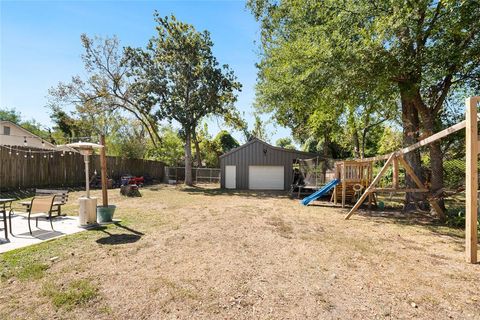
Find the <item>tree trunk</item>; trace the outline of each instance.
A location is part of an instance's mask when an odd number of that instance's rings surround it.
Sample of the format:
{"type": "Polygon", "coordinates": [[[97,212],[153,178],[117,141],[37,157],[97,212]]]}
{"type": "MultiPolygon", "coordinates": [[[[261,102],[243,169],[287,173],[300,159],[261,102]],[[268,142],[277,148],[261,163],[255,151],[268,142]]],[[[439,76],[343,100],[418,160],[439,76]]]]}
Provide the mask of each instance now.
{"type": "Polygon", "coordinates": [[[365,150],[366,140],[367,134],[369,130],[366,127],[362,132],[362,139],[360,152],[361,156],[361,158],[364,158],[365,156],[365,150]]]}
{"type": "Polygon", "coordinates": [[[347,122],[347,124],[351,133],[352,137],[354,156],[356,158],[361,158],[360,147],[360,140],[355,119],[355,115],[353,111],[349,107],[349,112],[348,116],[349,118],[347,122]]]}
{"type": "MultiPolygon", "coordinates": [[[[430,165],[431,172],[430,181],[430,188],[431,194],[436,194],[442,190],[444,186],[443,158],[440,141],[436,141],[429,145],[430,165]]],[[[427,135],[429,136],[435,133],[435,120],[433,114],[429,114],[424,116],[423,122],[427,135]]],[[[440,198],[437,202],[441,209],[445,212],[445,206],[443,198],[440,198]]],[[[444,220],[445,216],[441,213],[431,212],[439,215],[440,220],[444,220]]]]}
{"type": "MultiPolygon", "coordinates": [[[[408,146],[417,142],[418,132],[419,134],[420,123],[418,113],[413,100],[414,99],[407,88],[400,86],[400,90],[402,109],[403,137],[403,145],[408,146]]],[[[422,182],[424,181],[423,171],[421,165],[421,160],[419,150],[415,150],[404,155],[405,160],[412,168],[415,174],[419,177],[422,182]]],[[[416,209],[416,205],[420,202],[424,202],[426,198],[424,194],[420,193],[406,193],[404,210],[407,211],[416,209]]],[[[407,188],[417,188],[415,183],[407,174],[406,176],[405,182],[407,188]]]]}
{"type": "Polygon", "coordinates": [[[330,140],[329,133],[324,133],[323,153],[323,155],[326,159],[327,158],[331,157],[336,158],[331,154],[330,149],[330,140]]]}
{"type": "MultiPolygon", "coordinates": [[[[443,167],[443,158],[440,141],[437,141],[429,144],[430,168],[430,186],[429,188],[432,194],[435,194],[443,189],[444,178],[443,167]]],[[[422,120],[422,124],[424,131],[425,137],[429,136],[435,133],[435,128],[437,112],[425,105],[422,99],[419,89],[414,90],[414,102],[417,110],[422,120]]],[[[443,199],[437,201],[437,210],[430,208],[434,214],[436,214],[443,222],[445,219],[445,207],[443,199]]]]}
{"type": "Polygon", "coordinates": [[[354,154],[356,158],[363,158],[362,154],[361,153],[360,141],[357,129],[354,126],[353,131],[353,136],[354,150],[354,154]]]}
{"type": "Polygon", "coordinates": [[[185,185],[189,186],[193,186],[192,167],[192,161],[191,140],[191,132],[189,128],[186,128],[185,131],[185,185]]]}
{"type": "Polygon", "coordinates": [[[197,137],[196,132],[194,129],[192,132],[193,141],[194,141],[195,150],[195,154],[197,163],[197,167],[202,167],[202,162],[200,150],[199,143],[197,137]]]}

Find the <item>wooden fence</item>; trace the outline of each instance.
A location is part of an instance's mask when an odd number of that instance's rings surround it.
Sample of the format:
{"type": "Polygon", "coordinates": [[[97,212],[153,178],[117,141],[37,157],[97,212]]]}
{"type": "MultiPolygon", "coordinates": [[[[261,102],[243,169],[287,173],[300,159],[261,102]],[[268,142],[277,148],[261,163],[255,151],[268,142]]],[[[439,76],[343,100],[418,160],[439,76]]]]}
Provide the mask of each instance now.
{"type": "MultiPolygon", "coordinates": [[[[12,150],[0,145],[0,191],[4,191],[42,187],[75,187],[85,185],[85,168],[83,155],[73,152],[61,152],[55,151],[47,153],[41,150],[16,147],[12,150]]],[[[163,181],[164,175],[164,165],[162,162],[137,159],[125,159],[117,157],[107,157],[107,173],[110,178],[119,179],[121,175],[128,174],[148,177],[159,181],[163,181]]],[[[95,170],[100,174],[100,159],[98,155],[94,155],[90,157],[90,173],[93,174],[95,170]]]]}

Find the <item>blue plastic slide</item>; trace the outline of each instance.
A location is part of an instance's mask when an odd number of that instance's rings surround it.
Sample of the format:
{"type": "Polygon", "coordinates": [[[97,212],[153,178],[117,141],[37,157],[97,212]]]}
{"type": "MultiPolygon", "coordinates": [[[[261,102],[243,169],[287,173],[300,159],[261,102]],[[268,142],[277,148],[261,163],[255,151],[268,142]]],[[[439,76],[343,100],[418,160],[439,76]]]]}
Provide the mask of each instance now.
{"type": "Polygon", "coordinates": [[[301,201],[302,204],[306,206],[311,202],[319,198],[328,192],[337,185],[340,181],[339,179],[334,179],[328,183],[320,189],[314,193],[307,197],[302,200],[301,201]]]}

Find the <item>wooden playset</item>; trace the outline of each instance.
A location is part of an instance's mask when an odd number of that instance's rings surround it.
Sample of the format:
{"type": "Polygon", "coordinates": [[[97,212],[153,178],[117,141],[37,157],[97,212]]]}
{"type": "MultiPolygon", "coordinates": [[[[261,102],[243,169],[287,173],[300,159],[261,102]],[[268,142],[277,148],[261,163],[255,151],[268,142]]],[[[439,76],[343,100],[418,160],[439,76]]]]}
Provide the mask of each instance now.
{"type": "Polygon", "coordinates": [[[436,133],[414,144],[386,155],[363,159],[341,161],[335,162],[335,178],[313,194],[302,200],[302,204],[307,205],[333,189],[332,200],[336,205],[341,198],[342,209],[347,201],[357,200],[355,204],[344,218],[348,220],[368,198],[369,207],[376,202],[376,193],[385,192],[397,193],[401,192],[416,193],[426,193],[428,202],[440,218],[445,218],[445,214],[439,204],[437,194],[432,194],[428,187],[415,173],[413,169],[404,158],[404,155],[441,139],[455,132],[465,129],[466,136],[465,213],[466,229],[465,236],[466,242],[465,249],[467,262],[478,263],[478,203],[479,199],[478,180],[478,156],[480,149],[480,139],[478,125],[480,96],[466,98],[466,119],[450,127],[436,133]],[[400,172],[404,172],[406,179],[407,175],[417,187],[408,187],[400,186],[399,179],[400,172]],[[378,184],[386,175],[388,168],[392,168],[392,178],[389,186],[378,184]],[[385,161],[379,172],[373,177],[374,162],[385,161]],[[403,166],[404,171],[400,171],[403,166]]]}
{"type": "Polygon", "coordinates": [[[347,201],[357,201],[345,217],[348,220],[368,198],[369,207],[376,202],[376,193],[383,193],[387,192],[394,193],[425,193],[431,208],[436,212],[437,216],[444,219],[445,215],[439,203],[439,197],[438,193],[445,194],[445,190],[441,190],[434,193],[428,188],[428,184],[423,182],[415,173],[413,169],[404,158],[406,154],[446,137],[465,128],[466,135],[465,206],[466,234],[466,260],[471,263],[477,263],[478,243],[478,175],[478,156],[480,148],[480,138],[478,128],[478,105],[480,101],[480,96],[466,98],[466,119],[450,127],[436,133],[416,143],[386,155],[363,159],[339,161],[335,162],[335,177],[300,202],[304,205],[308,205],[334,189],[331,200],[336,204],[340,198],[343,209],[347,201]],[[406,187],[406,183],[400,184],[400,173],[405,175],[403,182],[409,177],[416,187],[406,187]],[[376,161],[386,161],[374,177],[373,170],[376,161]],[[380,182],[388,181],[389,185],[380,182]]]}
{"type": "MultiPolygon", "coordinates": [[[[466,129],[466,174],[465,178],[466,184],[465,189],[466,219],[466,261],[472,263],[477,263],[478,241],[478,159],[480,139],[478,132],[478,105],[480,102],[480,96],[466,98],[466,120],[460,122],[450,127],[432,135],[412,145],[389,154],[357,161],[351,161],[339,164],[341,178],[342,190],[342,207],[349,194],[348,190],[352,184],[357,183],[355,179],[348,180],[351,176],[357,178],[363,177],[360,173],[358,177],[354,174],[350,175],[349,171],[357,173],[356,169],[350,169],[350,166],[355,167],[354,162],[357,162],[359,167],[364,163],[368,163],[371,168],[373,162],[382,160],[386,160],[383,166],[373,180],[365,178],[366,188],[353,207],[344,218],[349,219],[358,209],[368,197],[370,205],[377,192],[414,192],[430,193],[430,191],[415,174],[414,171],[404,159],[404,155],[410,152],[447,136],[462,129],[466,129]],[[416,185],[416,188],[407,188],[399,187],[399,168],[404,167],[405,175],[409,176],[416,185]],[[379,182],[391,166],[393,167],[393,179],[391,187],[378,187],[379,182]],[[346,170],[342,173],[342,168],[349,168],[346,170]],[[343,178],[347,181],[343,184],[343,178]]],[[[436,212],[439,217],[444,217],[445,214],[440,207],[434,195],[428,194],[427,198],[431,206],[436,212]]],[[[339,196],[335,192],[334,197],[339,196]]],[[[368,178],[372,177],[367,174],[368,178]]]]}
{"type": "MultiPolygon", "coordinates": [[[[348,200],[350,202],[356,198],[355,197],[360,195],[362,191],[366,189],[371,184],[373,173],[373,161],[353,160],[348,160],[344,161],[339,161],[335,163],[335,178],[340,180],[339,184],[335,186],[332,196],[333,203],[337,204],[338,200],[341,199],[342,209],[348,200]]],[[[368,196],[369,206],[370,207],[372,203],[376,201],[374,193],[372,193],[368,196]]]]}

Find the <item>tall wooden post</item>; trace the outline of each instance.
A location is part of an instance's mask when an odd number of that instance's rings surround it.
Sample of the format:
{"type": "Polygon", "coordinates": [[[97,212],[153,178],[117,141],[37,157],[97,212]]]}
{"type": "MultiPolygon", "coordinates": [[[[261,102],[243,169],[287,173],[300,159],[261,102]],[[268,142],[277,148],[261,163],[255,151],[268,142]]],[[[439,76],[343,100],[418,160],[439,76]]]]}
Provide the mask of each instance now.
{"type": "Polygon", "coordinates": [[[346,190],[347,186],[346,179],[346,168],[347,166],[345,162],[342,162],[341,173],[342,192],[342,208],[346,207],[345,206],[346,200],[346,190]]]}
{"type": "MultiPolygon", "coordinates": [[[[339,168],[339,164],[337,163],[339,162],[335,163],[335,177],[336,179],[340,179],[339,168]]],[[[336,207],[337,203],[337,195],[338,189],[336,185],[334,188],[334,195],[333,193],[334,199],[334,204],[336,207]]]]}
{"type": "Polygon", "coordinates": [[[478,207],[478,198],[477,194],[478,190],[478,133],[477,106],[477,99],[480,97],[471,97],[466,99],[466,232],[465,236],[466,246],[466,261],[472,263],[477,263],[477,254],[478,238],[477,229],[478,207]]]}
{"type": "MultiPolygon", "coordinates": [[[[371,161],[369,162],[368,163],[367,170],[367,174],[365,178],[365,183],[364,187],[366,190],[370,184],[372,180],[373,170],[373,162],[371,161]]],[[[373,193],[369,193],[368,198],[368,209],[370,210],[372,206],[373,200],[373,193]]]]}
{"type": "Polygon", "coordinates": [[[100,148],[100,153],[101,175],[102,195],[103,205],[104,207],[108,207],[108,201],[107,180],[107,169],[106,150],[105,137],[102,133],[102,135],[100,135],[100,144],[103,145],[103,148],[100,148]]]}

